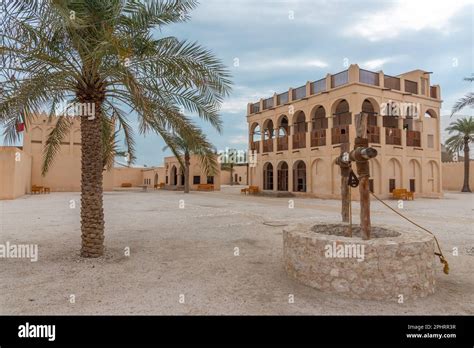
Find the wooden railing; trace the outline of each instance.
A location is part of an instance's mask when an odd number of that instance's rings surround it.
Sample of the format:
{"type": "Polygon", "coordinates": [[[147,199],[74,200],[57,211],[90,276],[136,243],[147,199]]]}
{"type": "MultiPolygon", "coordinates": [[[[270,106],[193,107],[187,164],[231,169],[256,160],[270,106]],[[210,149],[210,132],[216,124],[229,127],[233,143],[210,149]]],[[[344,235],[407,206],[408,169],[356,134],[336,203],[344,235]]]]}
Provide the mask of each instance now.
{"type": "Polygon", "coordinates": [[[317,81],[312,82],[311,85],[311,94],[316,94],[322,92],[326,90],[326,79],[324,78],[317,81]]]}
{"type": "Polygon", "coordinates": [[[273,107],[274,105],[273,101],[273,97],[269,98],[268,98],[264,100],[263,101],[263,109],[265,110],[273,107]]]}
{"type": "Polygon", "coordinates": [[[384,86],[385,88],[389,88],[395,90],[401,90],[400,87],[400,79],[396,77],[393,77],[388,75],[384,75],[384,86]]]}
{"type": "Polygon", "coordinates": [[[371,85],[378,86],[379,86],[379,74],[377,73],[362,69],[360,69],[359,72],[359,82],[371,85]]]}
{"type": "Polygon", "coordinates": [[[416,94],[418,94],[418,86],[417,82],[412,81],[408,80],[405,80],[405,92],[416,94]]]}
{"type": "Polygon", "coordinates": [[[421,147],[421,133],[418,131],[413,131],[407,130],[406,133],[407,146],[421,147]]]}
{"type": "Polygon", "coordinates": [[[313,130],[311,133],[311,147],[320,146],[325,146],[326,144],[326,129],[320,129],[316,130],[313,130]]]}
{"type": "Polygon", "coordinates": [[[288,150],[288,137],[286,134],[285,136],[279,137],[277,139],[277,150],[280,151],[284,151],[288,150]]]}
{"type": "Polygon", "coordinates": [[[263,152],[273,152],[273,138],[271,138],[263,141],[263,152]]]}
{"type": "Polygon", "coordinates": [[[259,103],[255,103],[251,105],[251,111],[252,113],[256,113],[260,111],[260,107],[259,103]]]}
{"type": "Polygon", "coordinates": [[[277,96],[277,105],[282,105],[288,103],[289,99],[288,96],[288,92],[284,92],[286,93],[282,93],[278,95],[277,96]]]}
{"type": "Polygon", "coordinates": [[[434,86],[430,86],[430,97],[433,98],[437,99],[438,98],[437,93],[437,88],[434,86]]]}
{"type": "Polygon", "coordinates": [[[386,144],[393,145],[401,145],[401,130],[397,128],[385,128],[386,144]]]}
{"type": "Polygon", "coordinates": [[[347,125],[345,126],[340,126],[332,128],[332,144],[337,144],[349,142],[349,126],[347,125]]]}
{"type": "Polygon", "coordinates": [[[306,85],[299,87],[292,90],[293,96],[292,94],[292,99],[295,100],[301,99],[306,97],[306,85]]]}
{"type": "Polygon", "coordinates": [[[368,125],[368,139],[370,143],[380,143],[380,128],[376,126],[370,125],[368,125]]]}
{"type": "Polygon", "coordinates": [[[260,141],[255,141],[250,143],[250,148],[252,151],[256,151],[258,154],[260,151],[260,141]]]}
{"type": "Polygon", "coordinates": [[[331,76],[331,88],[334,88],[348,83],[348,70],[346,70],[339,73],[332,75],[331,76]]]}
{"type": "Polygon", "coordinates": [[[293,149],[305,148],[306,146],[306,133],[300,132],[302,133],[295,133],[292,135],[293,141],[293,149]]]}

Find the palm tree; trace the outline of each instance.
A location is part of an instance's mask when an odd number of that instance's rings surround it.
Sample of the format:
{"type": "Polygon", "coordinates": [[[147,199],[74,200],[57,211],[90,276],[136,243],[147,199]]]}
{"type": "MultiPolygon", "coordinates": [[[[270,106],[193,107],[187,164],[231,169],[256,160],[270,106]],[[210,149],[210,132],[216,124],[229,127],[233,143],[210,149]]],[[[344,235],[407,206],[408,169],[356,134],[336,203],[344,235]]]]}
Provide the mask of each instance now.
{"type": "Polygon", "coordinates": [[[474,141],[474,121],[473,117],[459,119],[451,123],[446,129],[450,134],[457,132],[446,140],[445,144],[449,151],[452,153],[458,152],[464,150],[464,181],[463,185],[462,192],[471,192],[469,185],[469,169],[470,161],[469,154],[470,150],[469,147],[470,143],[474,141]]]}
{"type": "MultiPolygon", "coordinates": [[[[468,106],[473,107],[474,105],[474,92],[470,92],[463,97],[458,100],[453,106],[452,110],[451,117],[456,113],[460,112],[463,109],[468,106]]],[[[474,81],[474,77],[467,77],[463,79],[466,81],[472,82],[474,81]]]]}
{"type": "Polygon", "coordinates": [[[189,193],[190,189],[190,165],[191,155],[197,155],[200,161],[201,167],[208,176],[214,175],[217,171],[217,161],[215,149],[207,140],[205,136],[200,129],[196,128],[196,132],[201,135],[198,137],[194,136],[192,137],[182,136],[178,134],[170,134],[168,137],[168,145],[163,148],[163,151],[170,149],[179,161],[181,169],[184,174],[184,193],[189,193]]]}
{"type": "MultiPolygon", "coordinates": [[[[2,11],[0,45],[0,87],[0,124],[5,127],[5,140],[12,143],[19,138],[14,126],[19,123],[27,123],[41,111],[47,111],[52,119],[57,104],[65,102],[94,110],[93,116],[80,114],[81,128],[81,226],[82,239],[81,254],[84,258],[104,255],[104,221],[102,188],[104,160],[110,154],[115,130],[123,132],[127,152],[134,158],[133,133],[127,117],[130,113],[137,114],[139,133],[156,132],[168,143],[170,132],[176,132],[189,139],[203,137],[183,114],[182,109],[194,113],[220,131],[222,123],[219,114],[219,109],[224,97],[230,92],[230,74],[224,65],[209,51],[195,43],[179,40],[174,37],[154,37],[165,25],[189,20],[189,14],[197,5],[196,0],[150,0],[142,2],[137,0],[13,0],[0,3],[2,11]]],[[[59,116],[44,148],[43,174],[47,172],[60,148],[61,140],[69,130],[71,124],[66,117],[59,116]]]]}

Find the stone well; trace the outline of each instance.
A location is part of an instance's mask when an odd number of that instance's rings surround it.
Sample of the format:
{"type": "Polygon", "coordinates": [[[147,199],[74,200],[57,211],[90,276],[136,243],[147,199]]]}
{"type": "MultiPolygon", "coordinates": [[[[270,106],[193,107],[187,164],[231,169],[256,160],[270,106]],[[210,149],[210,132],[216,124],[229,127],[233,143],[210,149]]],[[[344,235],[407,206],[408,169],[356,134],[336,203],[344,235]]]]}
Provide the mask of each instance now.
{"type": "Polygon", "coordinates": [[[372,226],[371,240],[361,240],[359,226],[353,224],[353,238],[343,237],[348,225],[341,223],[322,223],[314,225],[302,224],[286,228],[283,233],[284,264],[288,275],[307,285],[326,292],[338,293],[348,297],[360,299],[390,300],[397,301],[403,296],[403,300],[421,297],[434,293],[435,251],[434,238],[427,233],[413,230],[405,231],[397,231],[383,227],[372,226]]]}

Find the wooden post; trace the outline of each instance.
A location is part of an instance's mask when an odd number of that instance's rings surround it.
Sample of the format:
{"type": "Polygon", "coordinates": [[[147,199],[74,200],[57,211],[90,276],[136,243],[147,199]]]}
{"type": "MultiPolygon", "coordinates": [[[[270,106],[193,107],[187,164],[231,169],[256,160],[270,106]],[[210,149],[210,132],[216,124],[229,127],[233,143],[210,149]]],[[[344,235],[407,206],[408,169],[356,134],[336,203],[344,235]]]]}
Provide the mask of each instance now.
{"type": "MultiPolygon", "coordinates": [[[[369,163],[367,159],[366,161],[360,161],[356,162],[359,179],[360,207],[360,222],[362,239],[366,240],[370,239],[371,228],[370,213],[369,171],[369,163]]],[[[356,137],[354,148],[354,150],[360,147],[368,147],[367,126],[367,121],[368,117],[366,113],[355,115],[356,137]]]]}
{"type": "MultiPolygon", "coordinates": [[[[348,183],[349,181],[350,168],[350,164],[345,164],[341,161],[339,164],[341,171],[341,216],[343,222],[349,222],[350,206],[350,196],[348,183]]],[[[350,149],[350,143],[342,143],[340,149],[341,149],[340,154],[340,159],[343,160],[345,152],[348,159],[350,149]]]]}

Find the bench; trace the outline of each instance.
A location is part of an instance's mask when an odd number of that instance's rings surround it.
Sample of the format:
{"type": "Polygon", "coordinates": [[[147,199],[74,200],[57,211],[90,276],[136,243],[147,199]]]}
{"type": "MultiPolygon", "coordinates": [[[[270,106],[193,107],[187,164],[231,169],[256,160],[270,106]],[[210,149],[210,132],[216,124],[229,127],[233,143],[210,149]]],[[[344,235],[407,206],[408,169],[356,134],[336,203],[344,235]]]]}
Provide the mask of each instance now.
{"type": "Polygon", "coordinates": [[[257,186],[248,186],[250,187],[241,189],[241,193],[248,194],[255,194],[260,192],[259,187],[257,186]]]}
{"type": "Polygon", "coordinates": [[[200,191],[213,191],[214,189],[214,185],[212,184],[198,184],[198,186],[197,190],[200,191]]]}
{"type": "Polygon", "coordinates": [[[132,186],[132,184],[130,183],[122,183],[121,186],[123,188],[131,188],[132,186]]]}
{"type": "Polygon", "coordinates": [[[49,187],[43,187],[44,193],[48,193],[48,195],[51,191],[49,187]]]}
{"type": "Polygon", "coordinates": [[[43,188],[42,186],[32,185],[31,192],[31,194],[38,194],[36,193],[40,194],[43,193],[43,188]]]}
{"type": "Polygon", "coordinates": [[[158,183],[160,184],[155,184],[154,187],[155,191],[157,189],[163,189],[165,187],[165,183],[158,183]]]}
{"type": "Polygon", "coordinates": [[[394,189],[392,192],[392,198],[396,199],[409,200],[414,200],[414,193],[406,190],[407,189],[394,189]]]}

